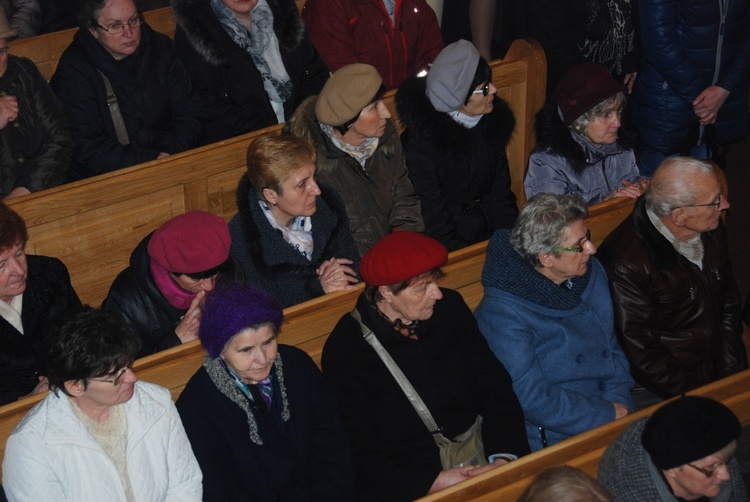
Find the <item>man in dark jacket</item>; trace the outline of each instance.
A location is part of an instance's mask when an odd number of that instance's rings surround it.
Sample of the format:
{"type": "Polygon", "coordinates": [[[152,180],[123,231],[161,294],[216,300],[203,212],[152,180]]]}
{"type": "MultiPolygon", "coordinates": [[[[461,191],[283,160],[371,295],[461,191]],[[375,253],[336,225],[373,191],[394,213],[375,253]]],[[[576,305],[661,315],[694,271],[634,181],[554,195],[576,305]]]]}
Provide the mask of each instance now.
{"type": "Polygon", "coordinates": [[[63,104],[72,128],[75,145],[74,164],[69,175],[72,181],[112,171],[197,147],[202,143],[200,104],[187,72],[177,57],[173,44],[166,36],[152,30],[143,20],[132,0],[85,0],[81,16],[82,26],[61,57],[56,71],[51,80],[51,85],[63,104]]]}
{"type": "Polygon", "coordinates": [[[599,249],[599,256],[608,271],[615,312],[615,325],[620,343],[630,362],[632,375],[638,383],[660,398],[672,397],[747,368],[745,350],[741,337],[742,331],[740,298],[731,270],[721,212],[730,206],[722,194],[720,183],[710,164],[692,158],[675,157],[663,163],[656,172],[645,195],[637,201],[632,215],[610,234],[599,249]]]}
{"type": "Polygon", "coordinates": [[[32,61],[8,55],[9,39],[16,36],[16,30],[8,27],[0,13],[0,198],[9,198],[60,185],[65,180],[73,152],[73,145],[67,121],[59,101],[32,61]]]}

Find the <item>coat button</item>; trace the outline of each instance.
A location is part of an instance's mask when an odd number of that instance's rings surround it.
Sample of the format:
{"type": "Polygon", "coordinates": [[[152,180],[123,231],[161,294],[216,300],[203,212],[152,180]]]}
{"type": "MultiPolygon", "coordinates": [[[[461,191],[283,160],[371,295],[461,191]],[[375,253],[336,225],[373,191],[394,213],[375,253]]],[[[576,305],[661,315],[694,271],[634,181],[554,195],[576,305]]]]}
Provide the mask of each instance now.
{"type": "Polygon", "coordinates": [[[579,364],[583,363],[584,359],[584,358],[583,354],[578,354],[576,357],[576,362],[579,364]]]}
{"type": "Polygon", "coordinates": [[[601,354],[603,358],[607,358],[610,356],[610,352],[609,349],[603,349],[601,353],[601,354]]]}

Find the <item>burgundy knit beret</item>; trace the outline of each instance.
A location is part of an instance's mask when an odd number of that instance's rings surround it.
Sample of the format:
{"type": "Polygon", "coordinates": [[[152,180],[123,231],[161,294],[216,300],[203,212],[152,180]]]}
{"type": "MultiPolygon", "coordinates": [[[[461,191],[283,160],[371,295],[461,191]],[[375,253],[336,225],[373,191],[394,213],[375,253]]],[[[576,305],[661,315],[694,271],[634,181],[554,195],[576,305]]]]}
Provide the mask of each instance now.
{"type": "Polygon", "coordinates": [[[199,210],[195,210],[176,217],[166,222],[153,233],[148,244],[148,253],[151,259],[164,269],[177,274],[192,274],[209,270],[225,262],[229,255],[231,240],[227,223],[221,217],[199,210]]]}
{"type": "Polygon", "coordinates": [[[267,292],[248,283],[231,283],[218,287],[208,295],[201,309],[201,315],[199,331],[199,338],[210,357],[215,358],[219,357],[227,343],[233,336],[251,326],[264,323],[271,323],[278,331],[283,321],[283,312],[277,301],[267,292]]]}
{"type": "Polygon", "coordinates": [[[448,254],[446,247],[435,239],[415,232],[405,231],[395,231],[377,242],[363,257],[360,266],[360,274],[365,283],[372,286],[382,286],[396,284],[411,279],[440,266],[444,265],[447,260],[448,254]]]}
{"type": "Polygon", "coordinates": [[[620,92],[626,92],[626,86],[616,81],[605,67],[597,63],[587,62],[576,66],[563,75],[556,87],[555,92],[556,99],[566,125],[570,125],[580,116],[598,104],[620,92]]]}

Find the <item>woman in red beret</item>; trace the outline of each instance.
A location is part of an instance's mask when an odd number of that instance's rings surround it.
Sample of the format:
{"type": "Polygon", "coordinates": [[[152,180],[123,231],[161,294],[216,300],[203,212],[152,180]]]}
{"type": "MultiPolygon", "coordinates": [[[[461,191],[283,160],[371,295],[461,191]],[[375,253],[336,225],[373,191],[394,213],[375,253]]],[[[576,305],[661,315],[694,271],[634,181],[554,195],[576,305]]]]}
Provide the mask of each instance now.
{"type": "Polygon", "coordinates": [[[392,358],[422,399],[445,437],[453,439],[472,427],[480,415],[483,419],[481,430],[484,452],[477,455],[476,463],[500,465],[530,452],[524,433],[523,414],[507,371],[494,356],[480,332],[470,309],[457,292],[439,287],[436,281],[443,275],[440,268],[447,260],[447,249],[435,239],[413,232],[394,232],[381,240],[363,257],[360,272],[366,286],[355,307],[365,328],[349,313],[342,317],[326,342],[322,356],[323,372],[339,397],[343,421],[350,441],[355,468],[358,500],[412,500],[454,484],[491,467],[468,466],[447,468],[441,462],[440,451],[432,435],[373,346],[361,334],[371,329],[377,340],[392,358]]]}
{"type": "Polygon", "coordinates": [[[117,276],[103,304],[105,310],[118,313],[141,337],[141,348],[138,358],[196,339],[200,321],[200,306],[207,293],[211,292],[218,282],[242,280],[244,276],[241,267],[228,255],[231,241],[227,224],[221,217],[203,211],[195,210],[173,218],[142,240],[131,255],[130,265],[117,276]]]}

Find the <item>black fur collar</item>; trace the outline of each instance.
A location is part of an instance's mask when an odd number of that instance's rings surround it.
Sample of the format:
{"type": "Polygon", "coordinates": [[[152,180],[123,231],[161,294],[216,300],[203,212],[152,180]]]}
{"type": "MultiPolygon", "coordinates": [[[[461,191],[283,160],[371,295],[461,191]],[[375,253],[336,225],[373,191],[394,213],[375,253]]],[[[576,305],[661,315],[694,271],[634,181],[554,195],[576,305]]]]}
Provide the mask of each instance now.
{"type": "Polygon", "coordinates": [[[396,95],[396,104],[400,120],[406,130],[405,135],[421,138],[446,151],[468,151],[477,147],[474,138],[477,133],[493,139],[491,144],[505,149],[515,128],[515,118],[507,103],[499,98],[494,98],[494,110],[481,119],[478,125],[471,129],[464,127],[456,122],[446,113],[438,112],[432,105],[426,95],[426,82],[424,78],[413,77],[403,82],[396,95]]]}
{"type": "MultiPolygon", "coordinates": [[[[210,63],[217,66],[227,61],[225,56],[227,43],[234,43],[221,26],[211,8],[209,0],[171,0],[171,4],[174,15],[178,24],[195,50],[210,63]]],[[[274,28],[282,53],[296,49],[304,39],[305,27],[299,15],[295,2],[291,0],[267,0],[274,16],[274,28]]]]}

